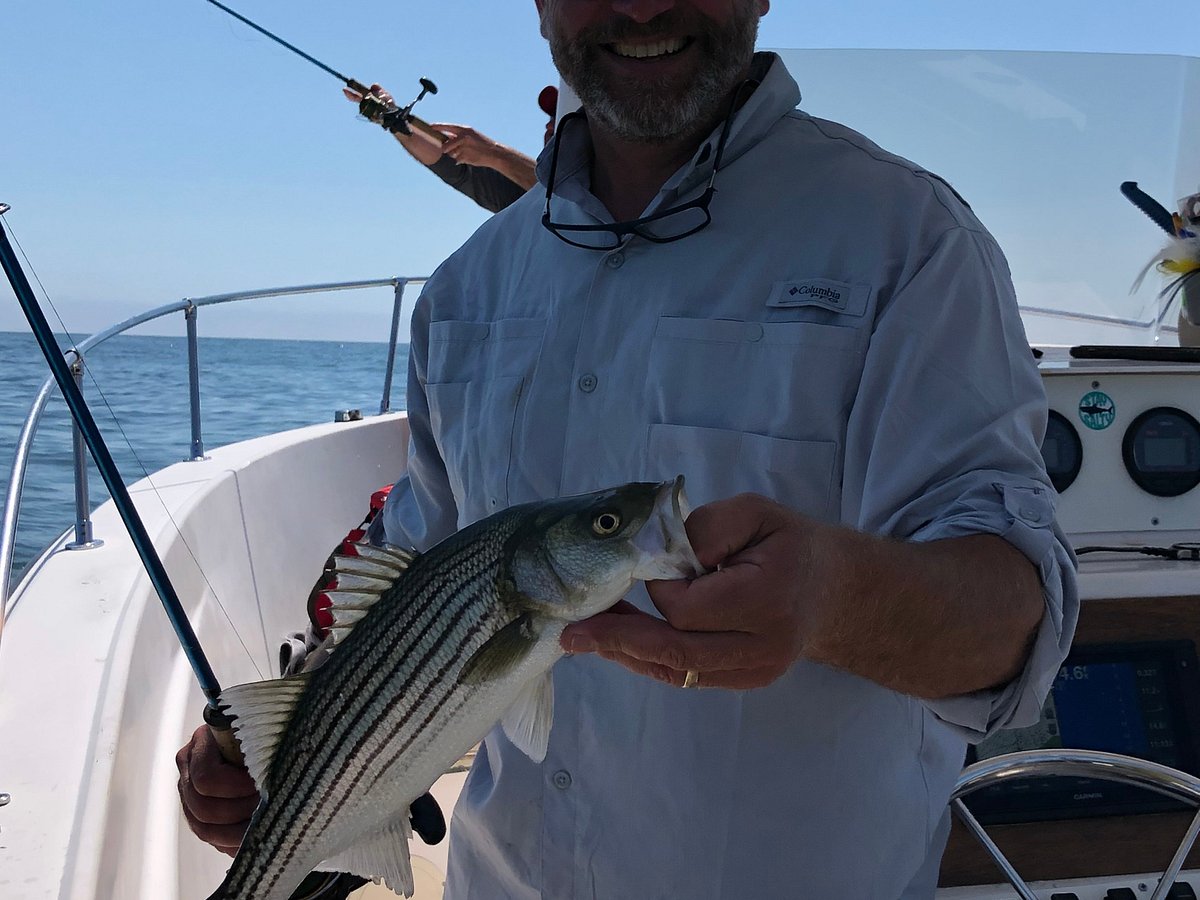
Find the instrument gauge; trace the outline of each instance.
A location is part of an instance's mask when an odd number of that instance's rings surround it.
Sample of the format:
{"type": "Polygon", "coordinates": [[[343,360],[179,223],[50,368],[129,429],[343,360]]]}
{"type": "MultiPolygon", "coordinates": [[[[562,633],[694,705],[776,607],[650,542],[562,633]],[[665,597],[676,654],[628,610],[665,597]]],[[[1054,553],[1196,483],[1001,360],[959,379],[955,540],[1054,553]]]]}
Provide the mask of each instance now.
{"type": "Polygon", "coordinates": [[[1056,491],[1061,494],[1074,482],[1080,471],[1083,453],[1081,440],[1075,428],[1067,418],[1056,411],[1051,410],[1041,451],[1049,477],[1056,491]]]}
{"type": "Polygon", "coordinates": [[[1122,449],[1125,466],[1134,482],[1145,491],[1155,496],[1164,497],[1180,496],[1200,484],[1200,423],[1188,413],[1174,407],[1156,407],[1140,414],[1130,425],[1124,436],[1122,449]]]}

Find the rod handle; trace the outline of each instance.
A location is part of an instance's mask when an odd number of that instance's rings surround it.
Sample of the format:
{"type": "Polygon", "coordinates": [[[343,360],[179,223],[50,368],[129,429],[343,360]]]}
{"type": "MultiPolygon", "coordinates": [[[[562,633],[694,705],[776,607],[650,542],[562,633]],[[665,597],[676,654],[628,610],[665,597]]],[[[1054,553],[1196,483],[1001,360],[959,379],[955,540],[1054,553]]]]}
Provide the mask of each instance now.
{"type": "Polygon", "coordinates": [[[210,705],[206,705],[203,716],[204,720],[217,744],[223,759],[227,762],[245,768],[245,760],[239,743],[232,728],[233,718],[223,711],[210,705]]]}
{"type": "Polygon", "coordinates": [[[440,144],[446,143],[449,139],[447,135],[433,128],[427,123],[419,118],[410,114],[407,118],[406,123],[410,129],[420,132],[440,144]]]}

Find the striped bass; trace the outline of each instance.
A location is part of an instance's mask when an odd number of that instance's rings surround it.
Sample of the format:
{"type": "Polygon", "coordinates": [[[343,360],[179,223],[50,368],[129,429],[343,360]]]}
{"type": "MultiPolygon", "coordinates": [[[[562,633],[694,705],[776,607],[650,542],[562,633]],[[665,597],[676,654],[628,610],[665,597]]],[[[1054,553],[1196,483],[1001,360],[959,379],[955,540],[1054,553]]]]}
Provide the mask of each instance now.
{"type": "Polygon", "coordinates": [[[681,477],[663,484],[635,483],[593,493],[512,507],[469,526],[422,554],[362,546],[360,557],[338,557],[331,655],[321,667],[299,675],[232,687],[220,695],[262,798],[225,880],[209,900],[286,900],[311,870],[347,871],[379,882],[409,897],[414,892],[409,848],[409,806],[499,721],[510,740],[538,763],[545,757],[553,712],[551,667],[563,654],[558,639],[566,625],[604,611],[623,597],[636,581],[696,576],[701,570],[684,531],[686,508],[681,477]]]}

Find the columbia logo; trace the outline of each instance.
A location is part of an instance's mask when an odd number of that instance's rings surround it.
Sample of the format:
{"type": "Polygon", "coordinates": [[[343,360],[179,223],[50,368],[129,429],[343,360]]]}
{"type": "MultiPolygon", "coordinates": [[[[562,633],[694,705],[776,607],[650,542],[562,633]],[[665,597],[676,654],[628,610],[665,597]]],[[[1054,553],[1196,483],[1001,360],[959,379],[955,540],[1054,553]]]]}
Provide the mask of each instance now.
{"type": "Polygon", "coordinates": [[[804,285],[802,286],[792,286],[788,292],[793,297],[800,295],[808,295],[815,298],[838,302],[843,298],[841,292],[827,287],[815,285],[804,285]]]}
{"type": "Polygon", "coordinates": [[[767,303],[768,307],[785,308],[816,307],[842,315],[862,316],[865,312],[871,291],[868,285],[858,285],[822,278],[809,278],[775,283],[767,303]]]}

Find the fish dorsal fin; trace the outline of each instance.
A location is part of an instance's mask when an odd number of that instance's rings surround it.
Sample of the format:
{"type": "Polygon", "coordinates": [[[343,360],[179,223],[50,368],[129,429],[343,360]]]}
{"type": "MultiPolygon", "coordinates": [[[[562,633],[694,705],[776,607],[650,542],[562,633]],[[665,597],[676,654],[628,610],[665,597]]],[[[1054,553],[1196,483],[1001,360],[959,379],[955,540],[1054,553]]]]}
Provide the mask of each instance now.
{"type": "Polygon", "coordinates": [[[513,744],[535,762],[540,763],[545,759],[553,717],[553,684],[551,674],[548,670],[541,676],[529,682],[501,720],[503,730],[513,744]]]}
{"type": "Polygon", "coordinates": [[[234,719],[233,728],[238,739],[248,769],[260,793],[266,796],[270,788],[267,778],[274,755],[308,681],[306,672],[296,675],[230,687],[222,692],[219,699],[220,706],[234,719]]]}
{"type": "Polygon", "coordinates": [[[316,866],[316,870],[348,872],[373,881],[381,880],[393,891],[410,898],[415,892],[414,879],[409,849],[409,840],[412,834],[409,812],[407,806],[400,816],[388,823],[384,828],[357,844],[316,866]]]}
{"type": "Polygon", "coordinates": [[[476,684],[502,676],[521,662],[536,643],[536,636],[532,627],[532,615],[524,613],[491,636],[472,656],[465,664],[460,677],[463,684],[476,684]]]}
{"type": "Polygon", "coordinates": [[[415,553],[392,547],[381,548],[362,543],[354,545],[356,556],[337,555],[333,557],[333,574],[336,580],[334,586],[324,592],[331,601],[330,613],[333,618],[332,634],[334,646],[346,638],[355,624],[363,618],[374,603],[402,577],[416,557],[415,553]]]}
{"type": "Polygon", "coordinates": [[[353,544],[355,552],[359,558],[380,562],[402,569],[408,568],[419,554],[414,550],[407,550],[391,544],[386,544],[379,546],[364,542],[353,544]]]}

